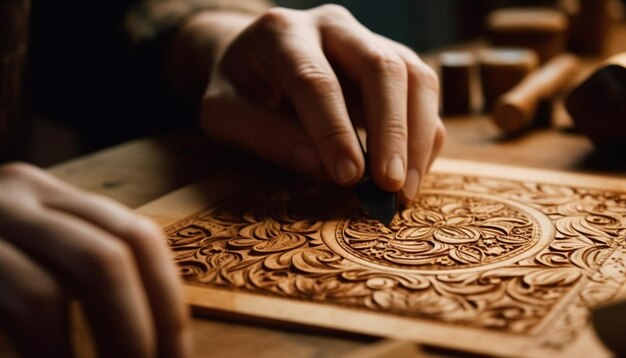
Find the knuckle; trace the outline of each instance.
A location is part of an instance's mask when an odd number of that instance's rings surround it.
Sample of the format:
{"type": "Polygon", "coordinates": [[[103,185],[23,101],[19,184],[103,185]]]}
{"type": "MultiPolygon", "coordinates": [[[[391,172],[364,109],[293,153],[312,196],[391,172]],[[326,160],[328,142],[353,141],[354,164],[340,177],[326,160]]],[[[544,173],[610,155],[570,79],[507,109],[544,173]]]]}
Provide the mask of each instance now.
{"type": "Polygon", "coordinates": [[[318,7],[318,8],[323,15],[333,18],[351,18],[353,17],[351,13],[348,9],[341,5],[337,4],[325,4],[318,7]]]}
{"type": "Polygon", "coordinates": [[[93,245],[83,252],[83,259],[86,260],[93,269],[92,274],[96,277],[87,277],[90,283],[89,287],[93,287],[93,280],[106,286],[114,285],[118,282],[123,279],[128,269],[132,262],[132,254],[130,248],[120,242],[110,240],[105,243],[107,244],[93,245]]]}
{"type": "Polygon", "coordinates": [[[40,276],[37,280],[31,280],[26,284],[19,288],[19,292],[14,292],[20,302],[14,309],[6,313],[13,316],[17,322],[35,322],[32,320],[42,319],[48,316],[48,312],[60,309],[64,301],[64,293],[52,278],[40,276]]]}
{"type": "Polygon", "coordinates": [[[30,284],[24,291],[21,298],[24,305],[33,309],[48,307],[57,307],[63,300],[63,292],[50,278],[45,280],[41,280],[36,283],[30,284]]]}
{"type": "Polygon", "coordinates": [[[293,11],[285,8],[279,7],[275,7],[270,9],[260,16],[256,23],[262,27],[265,27],[275,29],[285,29],[291,27],[292,23],[293,11]]]}
{"type": "Polygon", "coordinates": [[[10,177],[24,179],[32,178],[40,169],[30,164],[21,162],[12,162],[0,166],[0,176],[6,177],[10,177]]]}
{"type": "Polygon", "coordinates": [[[385,124],[383,131],[386,141],[397,143],[403,143],[407,141],[408,137],[407,127],[405,121],[398,117],[392,117],[392,119],[388,120],[385,124]]]}
{"type": "MultiPolygon", "coordinates": [[[[33,209],[38,206],[41,201],[41,196],[52,191],[56,192],[69,186],[62,184],[55,183],[55,179],[37,167],[23,162],[13,162],[0,166],[0,179],[1,183],[6,189],[13,188],[10,190],[0,190],[0,204],[3,202],[11,207],[17,204],[23,208],[29,207],[33,209]]],[[[0,210],[4,209],[0,206],[0,210]]]]}
{"type": "Polygon", "coordinates": [[[378,49],[372,49],[366,56],[368,65],[373,72],[379,74],[388,74],[393,76],[404,77],[406,76],[406,66],[400,57],[391,52],[386,51],[382,51],[378,49]]]}
{"type": "Polygon", "coordinates": [[[335,124],[328,124],[319,131],[319,137],[327,141],[340,141],[344,142],[347,141],[346,138],[349,138],[351,134],[350,130],[342,126],[335,124]]]}
{"type": "Polygon", "coordinates": [[[154,247],[155,244],[161,244],[164,240],[162,231],[155,223],[148,219],[141,216],[134,216],[131,224],[126,226],[125,230],[125,237],[135,246],[143,248],[147,248],[154,247]]]}
{"type": "Polygon", "coordinates": [[[299,67],[296,71],[294,79],[293,89],[295,93],[300,93],[308,97],[318,97],[337,92],[339,89],[339,85],[333,75],[319,66],[314,64],[307,64],[299,67]]]}
{"type": "Polygon", "coordinates": [[[439,79],[435,71],[429,66],[425,64],[420,62],[421,63],[413,63],[409,65],[409,75],[417,85],[422,87],[433,92],[439,92],[439,79]]]}
{"type": "Polygon", "coordinates": [[[85,192],[81,194],[98,206],[108,206],[115,207],[120,210],[121,216],[114,221],[113,231],[122,239],[129,243],[133,248],[136,247],[142,248],[152,246],[162,238],[162,231],[154,222],[143,216],[135,213],[123,205],[107,197],[93,193],[85,192]]]}
{"type": "Polygon", "coordinates": [[[138,215],[135,228],[142,234],[149,237],[157,239],[161,238],[163,235],[163,231],[160,226],[153,221],[143,216],[139,216],[138,215]]]}

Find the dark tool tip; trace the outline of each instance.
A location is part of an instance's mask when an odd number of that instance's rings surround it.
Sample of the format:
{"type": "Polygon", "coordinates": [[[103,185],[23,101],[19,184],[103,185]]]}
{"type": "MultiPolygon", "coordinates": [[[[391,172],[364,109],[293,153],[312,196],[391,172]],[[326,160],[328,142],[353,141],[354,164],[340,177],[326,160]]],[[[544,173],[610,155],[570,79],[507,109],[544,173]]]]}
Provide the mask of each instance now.
{"type": "Polygon", "coordinates": [[[369,176],[367,176],[356,186],[355,190],[362,204],[362,207],[374,218],[388,227],[391,223],[398,209],[398,205],[397,194],[384,191],[377,186],[369,176]]]}

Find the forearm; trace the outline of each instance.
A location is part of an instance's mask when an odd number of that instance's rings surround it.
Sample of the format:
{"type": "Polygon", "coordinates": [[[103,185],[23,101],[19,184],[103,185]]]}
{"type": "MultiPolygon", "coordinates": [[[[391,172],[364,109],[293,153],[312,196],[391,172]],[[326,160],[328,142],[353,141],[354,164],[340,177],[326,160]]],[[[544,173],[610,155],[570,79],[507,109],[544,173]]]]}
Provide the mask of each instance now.
{"type": "Polygon", "coordinates": [[[209,10],[199,12],[189,17],[179,29],[166,50],[165,73],[167,83],[176,95],[192,103],[197,103],[206,87],[211,74],[211,70],[230,42],[255,19],[256,15],[248,13],[226,10],[209,10]]]}
{"type": "Polygon", "coordinates": [[[260,14],[270,7],[271,3],[266,0],[118,0],[127,2],[127,9],[124,19],[126,33],[129,41],[139,74],[149,78],[158,78],[160,91],[165,91],[169,94],[174,94],[186,102],[197,104],[197,100],[202,91],[202,85],[206,83],[210,66],[213,62],[215,54],[229,34],[241,28],[244,19],[260,14]]]}

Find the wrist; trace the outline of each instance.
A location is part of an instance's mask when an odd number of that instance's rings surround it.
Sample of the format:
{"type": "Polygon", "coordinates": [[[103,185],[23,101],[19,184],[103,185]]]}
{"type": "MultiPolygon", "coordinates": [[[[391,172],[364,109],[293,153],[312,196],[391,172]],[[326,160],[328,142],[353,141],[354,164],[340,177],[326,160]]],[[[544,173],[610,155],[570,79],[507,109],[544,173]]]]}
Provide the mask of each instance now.
{"type": "Polygon", "coordinates": [[[188,101],[195,102],[200,98],[209,80],[212,69],[228,46],[241,31],[254,21],[256,15],[223,10],[200,11],[189,17],[181,26],[179,30],[172,40],[166,55],[166,65],[165,69],[168,84],[175,94],[188,101]]]}

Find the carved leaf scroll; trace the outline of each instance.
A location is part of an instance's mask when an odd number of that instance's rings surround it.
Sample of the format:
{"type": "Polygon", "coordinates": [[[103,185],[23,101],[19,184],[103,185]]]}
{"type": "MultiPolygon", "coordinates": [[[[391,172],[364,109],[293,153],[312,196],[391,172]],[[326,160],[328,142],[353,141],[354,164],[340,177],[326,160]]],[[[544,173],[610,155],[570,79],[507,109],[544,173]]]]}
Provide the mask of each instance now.
{"type": "Polygon", "coordinates": [[[444,323],[525,335],[542,335],[545,345],[557,348],[575,338],[578,327],[586,325],[589,308],[611,298],[624,282],[624,263],[618,256],[624,253],[623,243],[626,232],[626,194],[582,188],[448,174],[432,174],[427,179],[420,197],[402,210],[388,228],[360,212],[350,194],[318,185],[286,185],[279,183],[258,189],[254,194],[232,199],[226,204],[208,209],[181,221],[166,230],[182,274],[188,283],[370,310],[439,321],[444,323]],[[549,320],[550,312],[561,310],[560,320],[549,320]]]}

